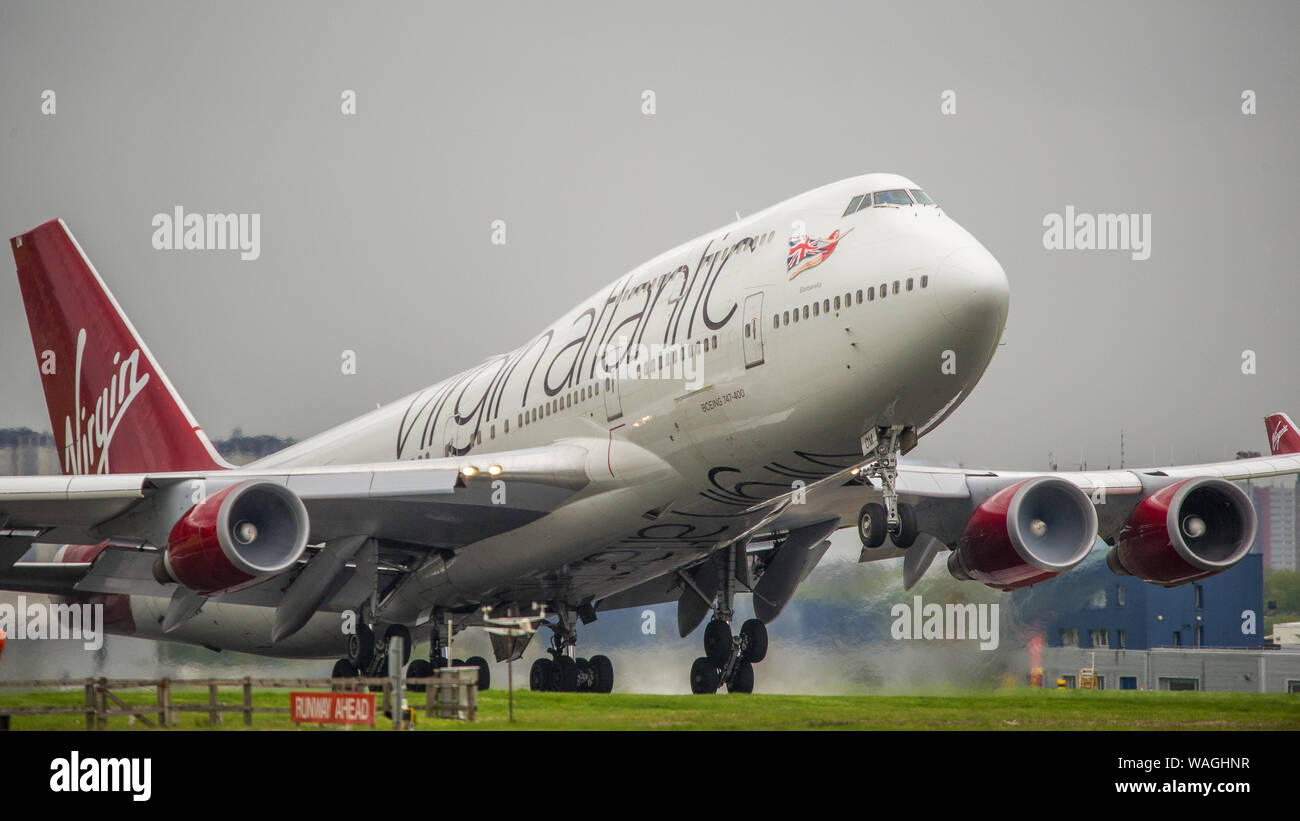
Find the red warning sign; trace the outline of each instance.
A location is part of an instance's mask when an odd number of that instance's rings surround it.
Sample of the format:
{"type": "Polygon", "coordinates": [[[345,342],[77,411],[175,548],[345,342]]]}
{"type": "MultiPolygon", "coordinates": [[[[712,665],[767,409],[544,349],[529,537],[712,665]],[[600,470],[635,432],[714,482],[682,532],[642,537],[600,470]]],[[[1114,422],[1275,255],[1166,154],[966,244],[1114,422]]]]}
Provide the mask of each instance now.
{"type": "Polygon", "coordinates": [[[291,692],[291,720],[296,723],[374,724],[375,706],[375,695],[370,693],[306,692],[291,692]]]}

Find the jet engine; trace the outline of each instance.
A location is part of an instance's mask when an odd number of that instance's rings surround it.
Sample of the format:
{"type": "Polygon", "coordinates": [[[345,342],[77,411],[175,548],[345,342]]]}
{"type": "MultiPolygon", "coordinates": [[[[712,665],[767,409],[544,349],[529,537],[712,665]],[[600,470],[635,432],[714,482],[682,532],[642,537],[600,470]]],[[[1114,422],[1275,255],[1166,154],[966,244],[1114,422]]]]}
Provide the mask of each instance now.
{"type": "Polygon", "coordinates": [[[1090,552],[1097,537],[1098,523],[1096,512],[1087,495],[1077,486],[1059,477],[1041,476],[1024,480],[1000,490],[978,506],[967,522],[956,548],[949,556],[948,567],[953,576],[960,579],[977,580],[999,590],[1013,590],[1049,579],[1078,565],[1090,552]]]}
{"type": "Polygon", "coordinates": [[[173,525],[166,549],[154,566],[154,577],[162,583],[177,582],[203,595],[241,589],[288,570],[303,555],[309,531],[308,514],[302,502],[288,487],[266,481],[248,481],[222,489],[191,508],[173,525]]]}
{"type": "Polygon", "coordinates": [[[1134,576],[1147,582],[1172,587],[1219,573],[1237,563],[1250,549],[1256,535],[1257,517],[1247,495],[1235,485],[1222,479],[1203,477],[1178,481],[1148,496],[1137,505],[1121,530],[1116,544],[1107,555],[1108,566],[1117,574],[1134,576]]]}

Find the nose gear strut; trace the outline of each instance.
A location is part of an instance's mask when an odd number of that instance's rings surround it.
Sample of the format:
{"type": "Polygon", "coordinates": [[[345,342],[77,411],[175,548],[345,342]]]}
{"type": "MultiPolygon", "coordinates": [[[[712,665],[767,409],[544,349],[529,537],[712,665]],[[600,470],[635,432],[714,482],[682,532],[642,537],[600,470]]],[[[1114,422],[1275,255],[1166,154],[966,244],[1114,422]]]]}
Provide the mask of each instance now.
{"type": "Polygon", "coordinates": [[[874,455],[874,462],[861,473],[866,477],[880,479],[883,506],[873,503],[862,506],[859,516],[859,534],[865,548],[880,547],[887,533],[897,548],[907,549],[915,542],[918,532],[915,514],[910,505],[901,503],[897,489],[898,464],[905,427],[897,425],[876,428],[863,437],[864,455],[874,455]]]}

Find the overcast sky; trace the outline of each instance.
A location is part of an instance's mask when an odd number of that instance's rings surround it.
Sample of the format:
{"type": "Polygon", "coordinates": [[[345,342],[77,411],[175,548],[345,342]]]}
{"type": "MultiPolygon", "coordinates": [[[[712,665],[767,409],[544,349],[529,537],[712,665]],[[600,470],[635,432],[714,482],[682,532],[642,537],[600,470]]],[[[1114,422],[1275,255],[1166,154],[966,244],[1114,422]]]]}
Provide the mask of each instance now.
{"type": "MultiPolygon", "coordinates": [[[[1300,176],[1294,142],[1300,130],[1300,7],[1293,3],[677,3],[320,4],[3,3],[0,10],[0,228],[8,238],[56,216],[66,220],[201,423],[217,439],[234,428],[303,438],[517,345],[602,285],[664,249],[809,188],[869,171],[900,172],[923,186],[1003,263],[1013,290],[1005,343],[970,400],[913,455],[930,461],[1035,468],[1054,451],[1062,466],[1118,464],[1119,430],[1125,430],[1129,462],[1216,460],[1240,448],[1266,449],[1261,416],[1278,409],[1300,417],[1296,191],[1300,176]],[[152,217],[179,205],[191,211],[261,213],[261,258],[242,262],[236,252],[154,251],[152,217]],[[1065,210],[1151,214],[1151,259],[1138,263],[1126,251],[1045,251],[1042,219],[1065,210]],[[506,220],[507,245],[491,245],[491,222],[506,220]],[[358,374],[341,374],[343,350],[356,350],[358,374]],[[357,92],[357,115],[340,113],[343,90],[357,92]],[[1257,93],[1257,114],[1242,115],[1242,90],[1257,93]],[[943,91],[956,92],[956,115],[940,113],[943,91]],[[1245,349],[1256,351],[1258,373],[1240,372],[1245,349]],[[56,114],[41,114],[44,90],[55,91],[56,114]],[[656,113],[642,114],[642,91],[655,91],[656,113]]],[[[50,429],[15,276],[0,274],[0,425],[50,429]]]]}

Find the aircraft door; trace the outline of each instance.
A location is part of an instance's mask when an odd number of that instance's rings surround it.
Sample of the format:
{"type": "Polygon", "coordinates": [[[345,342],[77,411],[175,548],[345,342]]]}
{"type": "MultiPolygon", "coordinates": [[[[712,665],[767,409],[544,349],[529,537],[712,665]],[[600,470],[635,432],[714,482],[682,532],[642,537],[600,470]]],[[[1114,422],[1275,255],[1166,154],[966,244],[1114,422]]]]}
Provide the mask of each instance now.
{"type": "Polygon", "coordinates": [[[745,324],[742,334],[742,344],[746,369],[763,364],[765,360],[762,333],[763,292],[757,292],[747,297],[744,304],[744,320],[745,324]]]}
{"type": "Polygon", "coordinates": [[[619,390],[619,379],[616,370],[611,369],[609,373],[602,381],[601,388],[604,394],[604,401],[607,413],[607,420],[612,422],[622,417],[623,413],[621,403],[621,396],[619,390]]]}

